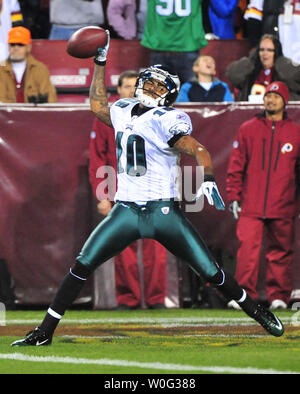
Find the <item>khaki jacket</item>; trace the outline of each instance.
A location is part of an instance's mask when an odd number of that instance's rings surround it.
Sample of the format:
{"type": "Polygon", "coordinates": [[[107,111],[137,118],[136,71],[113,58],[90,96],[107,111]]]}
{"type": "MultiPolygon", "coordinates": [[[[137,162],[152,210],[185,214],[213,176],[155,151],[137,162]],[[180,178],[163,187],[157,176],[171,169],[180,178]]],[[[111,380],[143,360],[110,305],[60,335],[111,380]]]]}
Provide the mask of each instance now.
{"type": "MultiPolygon", "coordinates": [[[[35,103],[44,102],[52,103],[57,102],[57,96],[55,87],[52,84],[50,80],[50,74],[48,68],[41,62],[35,59],[32,55],[28,55],[27,60],[27,65],[24,78],[24,103],[35,102],[35,103]]],[[[13,70],[10,61],[6,59],[5,65],[0,65],[0,102],[7,103],[17,103],[15,82],[13,70]]]]}

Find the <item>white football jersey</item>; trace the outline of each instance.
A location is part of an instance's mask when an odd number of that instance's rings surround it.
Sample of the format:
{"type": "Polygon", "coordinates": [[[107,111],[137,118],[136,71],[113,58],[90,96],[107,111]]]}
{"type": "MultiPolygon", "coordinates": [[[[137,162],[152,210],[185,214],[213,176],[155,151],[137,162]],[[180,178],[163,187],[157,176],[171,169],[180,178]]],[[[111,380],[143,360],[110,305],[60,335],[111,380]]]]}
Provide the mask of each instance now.
{"type": "Polygon", "coordinates": [[[192,124],[189,116],[182,111],[169,107],[155,107],[140,115],[132,115],[132,110],[139,102],[134,99],[121,99],[112,105],[110,114],[115,133],[118,165],[117,184],[117,192],[114,200],[131,201],[140,204],[153,200],[175,198],[179,198],[176,182],[178,174],[179,152],[171,146],[176,140],[176,136],[192,134],[192,124]]]}

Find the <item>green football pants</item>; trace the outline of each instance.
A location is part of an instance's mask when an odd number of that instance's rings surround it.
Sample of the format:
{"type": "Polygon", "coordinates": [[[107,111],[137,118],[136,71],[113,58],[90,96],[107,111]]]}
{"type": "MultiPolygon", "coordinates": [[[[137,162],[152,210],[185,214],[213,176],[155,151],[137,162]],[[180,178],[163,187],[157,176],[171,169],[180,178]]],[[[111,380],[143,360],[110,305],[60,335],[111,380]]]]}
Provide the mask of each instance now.
{"type": "Polygon", "coordinates": [[[77,259],[80,262],[92,271],[105,261],[118,254],[130,244],[140,238],[152,238],[159,242],[174,255],[188,263],[195,272],[209,279],[219,272],[219,268],[206,245],[194,227],[183,214],[177,201],[151,201],[146,204],[141,206],[131,202],[117,202],[109,214],[95,229],[91,234],[84,245],[77,259]]]}

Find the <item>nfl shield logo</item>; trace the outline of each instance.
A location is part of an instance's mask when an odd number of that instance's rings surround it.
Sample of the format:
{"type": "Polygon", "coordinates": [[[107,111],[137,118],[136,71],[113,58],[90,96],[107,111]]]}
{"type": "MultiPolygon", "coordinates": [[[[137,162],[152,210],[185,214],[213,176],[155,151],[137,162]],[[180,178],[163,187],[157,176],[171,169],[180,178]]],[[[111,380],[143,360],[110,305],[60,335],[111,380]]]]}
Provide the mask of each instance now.
{"type": "Polygon", "coordinates": [[[169,212],[169,207],[162,207],[161,210],[164,215],[167,215],[169,212]]]}

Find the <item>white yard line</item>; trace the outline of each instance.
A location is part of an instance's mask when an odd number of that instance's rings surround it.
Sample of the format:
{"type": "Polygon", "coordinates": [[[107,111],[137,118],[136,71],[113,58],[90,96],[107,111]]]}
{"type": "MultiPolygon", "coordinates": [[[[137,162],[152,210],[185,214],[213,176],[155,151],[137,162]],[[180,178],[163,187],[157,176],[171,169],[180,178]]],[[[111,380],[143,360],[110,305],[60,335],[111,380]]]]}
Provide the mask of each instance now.
{"type": "MultiPolygon", "coordinates": [[[[61,321],[62,324],[108,324],[112,323],[113,324],[117,323],[124,324],[133,323],[152,324],[150,325],[157,324],[162,325],[166,327],[171,326],[194,325],[204,326],[213,324],[214,325],[229,325],[236,326],[253,324],[257,324],[253,319],[245,317],[243,318],[215,318],[217,317],[209,318],[205,317],[201,318],[135,318],[121,318],[117,317],[115,318],[73,319],[63,318],[61,321]]],[[[6,319],[6,325],[18,325],[37,324],[41,322],[41,319],[6,319]]],[[[280,319],[286,323],[291,323],[291,317],[284,317],[280,319]]]]}
{"type": "Polygon", "coordinates": [[[182,372],[186,371],[193,372],[202,372],[244,374],[297,374],[296,372],[290,371],[283,371],[271,369],[262,369],[249,367],[243,368],[239,368],[227,366],[199,366],[175,364],[171,363],[152,362],[150,363],[125,360],[103,359],[96,359],[80,358],[68,357],[46,356],[32,356],[19,353],[11,353],[9,354],[0,354],[0,359],[18,361],[22,361],[44,363],[61,363],[68,364],[113,366],[122,367],[144,368],[158,370],[180,371],[182,372]]]}

